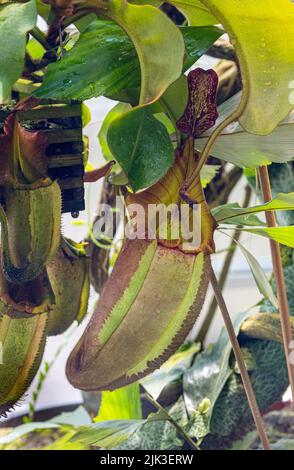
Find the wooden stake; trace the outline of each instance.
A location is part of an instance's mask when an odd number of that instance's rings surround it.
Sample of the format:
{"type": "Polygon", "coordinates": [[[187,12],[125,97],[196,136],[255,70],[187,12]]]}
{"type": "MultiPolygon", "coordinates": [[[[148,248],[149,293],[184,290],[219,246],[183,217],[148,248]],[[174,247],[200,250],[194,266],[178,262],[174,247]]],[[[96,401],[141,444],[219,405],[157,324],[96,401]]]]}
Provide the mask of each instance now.
{"type": "MultiPolygon", "coordinates": [[[[291,325],[289,313],[289,308],[284,275],[281,257],[280,247],[279,243],[275,242],[274,240],[270,240],[270,245],[273,267],[276,284],[278,301],[280,316],[284,348],[292,397],[292,407],[293,409],[294,391],[294,364],[291,364],[289,360],[289,356],[291,352],[290,345],[293,338],[291,329],[291,325]]],[[[263,197],[265,202],[272,200],[272,194],[269,175],[267,166],[263,166],[258,169],[263,197]]],[[[274,211],[269,211],[265,213],[267,223],[269,227],[276,227],[276,219],[274,211]]]]}
{"type": "Polygon", "coordinates": [[[237,339],[229,313],[213,269],[211,267],[211,276],[210,280],[213,288],[216,299],[223,317],[224,322],[230,339],[243,383],[244,387],[255,424],[258,433],[263,446],[265,450],[270,450],[269,442],[266,433],[263,420],[255,396],[245,364],[241,349],[237,339]]]}
{"type": "MultiPolygon", "coordinates": [[[[238,241],[242,233],[240,229],[239,231],[240,225],[233,233],[231,242],[229,246],[219,278],[218,283],[221,290],[224,288],[230,268],[237,246],[236,240],[238,241]]],[[[207,313],[196,338],[195,341],[203,344],[204,341],[215,315],[217,307],[217,302],[215,297],[213,297],[208,309],[207,313]]],[[[251,194],[252,192],[250,186],[245,186],[245,195],[242,207],[248,207],[250,200],[251,194]]]]}

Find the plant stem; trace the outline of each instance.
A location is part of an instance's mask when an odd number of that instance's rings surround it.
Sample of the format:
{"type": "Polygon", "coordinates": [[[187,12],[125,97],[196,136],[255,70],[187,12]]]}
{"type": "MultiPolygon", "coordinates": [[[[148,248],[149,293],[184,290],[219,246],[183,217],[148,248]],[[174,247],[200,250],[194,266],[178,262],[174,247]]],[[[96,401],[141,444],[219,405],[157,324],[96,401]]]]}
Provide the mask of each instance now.
{"type": "Polygon", "coordinates": [[[166,416],[167,420],[171,422],[174,425],[178,432],[180,434],[193,450],[200,450],[200,449],[197,445],[190,437],[168,413],[163,406],[162,406],[155,400],[153,398],[144,388],[144,393],[142,397],[143,398],[147,399],[152,405],[166,416]]]}
{"type": "Polygon", "coordinates": [[[247,99],[243,99],[238,108],[222,122],[217,126],[209,137],[207,142],[200,156],[198,161],[197,166],[189,178],[185,183],[186,188],[188,193],[190,188],[193,185],[207,159],[214,144],[217,138],[224,129],[230,124],[238,119],[242,113],[247,103],[247,99]]]}
{"type": "Polygon", "coordinates": [[[218,304],[221,311],[226,328],[229,336],[241,376],[248,401],[256,427],[258,433],[263,446],[265,450],[270,450],[269,442],[265,430],[264,424],[256,399],[244,360],[240,346],[238,342],[230,316],[220,288],[212,267],[211,268],[211,274],[210,279],[215,295],[218,304]]]}
{"type": "Polygon", "coordinates": [[[36,25],[30,32],[31,36],[39,42],[44,48],[47,51],[53,52],[56,56],[56,52],[51,46],[48,42],[45,35],[44,34],[36,25]]]}
{"type": "Polygon", "coordinates": [[[89,14],[93,13],[93,10],[92,12],[88,10],[81,10],[79,11],[73,15],[68,17],[63,20],[62,25],[65,28],[69,26],[83,17],[87,16],[89,14]]]}
{"type": "MultiPolygon", "coordinates": [[[[282,333],[285,354],[292,397],[292,407],[293,409],[294,391],[294,364],[290,364],[289,358],[290,352],[291,354],[290,344],[293,338],[291,329],[291,325],[289,313],[289,308],[284,275],[281,257],[280,246],[276,241],[270,239],[270,245],[273,267],[277,291],[278,303],[279,307],[282,333]]],[[[258,169],[264,202],[269,202],[272,198],[272,194],[270,180],[267,166],[263,166],[258,169]]],[[[270,227],[276,227],[276,219],[274,210],[265,212],[267,224],[270,227]]]]}
{"type": "MultiPolygon", "coordinates": [[[[238,229],[241,227],[235,229],[228,250],[218,282],[221,290],[224,288],[229,271],[237,246],[236,241],[239,240],[242,232],[238,229]]],[[[195,341],[203,344],[208,331],[216,313],[217,305],[216,297],[213,297],[209,307],[205,318],[195,341]]],[[[252,191],[250,187],[246,185],[245,191],[245,195],[242,207],[247,207],[249,203],[252,191]]]]}

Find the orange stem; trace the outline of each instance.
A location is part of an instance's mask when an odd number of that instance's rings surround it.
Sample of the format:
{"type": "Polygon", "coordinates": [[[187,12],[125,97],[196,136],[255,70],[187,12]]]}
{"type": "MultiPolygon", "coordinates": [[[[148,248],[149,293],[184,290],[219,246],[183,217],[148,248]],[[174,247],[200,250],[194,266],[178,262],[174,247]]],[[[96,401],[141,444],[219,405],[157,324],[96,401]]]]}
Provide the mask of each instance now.
{"type": "MultiPolygon", "coordinates": [[[[294,364],[290,364],[289,357],[291,352],[290,345],[293,338],[292,335],[289,313],[289,308],[284,275],[281,257],[280,244],[273,240],[270,240],[270,245],[273,267],[276,284],[278,301],[280,316],[284,348],[292,397],[292,406],[293,408],[294,390],[294,364]]],[[[269,175],[267,166],[261,166],[258,170],[264,201],[265,202],[272,200],[272,194],[269,175]]],[[[274,210],[265,212],[267,224],[270,227],[277,227],[276,219],[274,210]]]]}

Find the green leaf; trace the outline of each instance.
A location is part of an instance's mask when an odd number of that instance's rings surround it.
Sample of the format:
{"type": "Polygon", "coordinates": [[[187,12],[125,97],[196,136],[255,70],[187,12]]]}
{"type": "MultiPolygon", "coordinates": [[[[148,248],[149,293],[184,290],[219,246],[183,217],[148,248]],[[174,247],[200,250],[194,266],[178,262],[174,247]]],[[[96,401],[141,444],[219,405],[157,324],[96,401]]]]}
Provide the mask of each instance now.
{"type": "Polygon", "coordinates": [[[294,249],[294,226],[283,226],[279,227],[273,227],[267,228],[269,227],[259,228],[246,228],[242,229],[243,231],[255,234],[269,238],[277,242],[290,247],[294,249]]]}
{"type": "MultiPolygon", "coordinates": [[[[216,19],[206,7],[198,0],[169,0],[167,3],[174,5],[187,19],[191,26],[200,26],[213,25],[217,23],[216,19]]],[[[131,0],[130,4],[131,3],[141,5],[149,4],[154,6],[159,7],[163,2],[159,0],[131,0]]]]}
{"type": "Polygon", "coordinates": [[[181,75],[184,56],[184,42],[181,33],[171,20],[160,10],[148,5],[142,6],[138,6],[129,4],[123,0],[110,0],[108,8],[107,15],[118,23],[127,33],[130,37],[136,49],[140,63],[141,73],[141,85],[140,104],[156,101],[173,82],[181,75]]]}
{"type": "MultiPolygon", "coordinates": [[[[280,192],[294,192],[294,179],[293,174],[292,163],[287,163],[285,164],[273,164],[268,167],[272,191],[273,196],[275,196],[280,192]]],[[[287,211],[279,212],[279,210],[276,214],[278,225],[294,225],[294,211],[287,211]]],[[[283,144],[282,140],[280,143],[283,144]]]]}
{"type": "Polygon", "coordinates": [[[284,451],[288,450],[293,451],[294,449],[294,445],[293,438],[289,438],[285,437],[279,439],[271,445],[271,448],[274,450],[280,450],[284,451]]]}
{"type": "Polygon", "coordinates": [[[190,365],[194,355],[200,351],[200,343],[191,343],[184,346],[157,370],[151,374],[146,377],[141,381],[144,387],[153,398],[157,399],[162,391],[166,385],[176,380],[178,380],[182,377],[183,373],[190,365]]]}
{"type": "Polygon", "coordinates": [[[42,16],[42,18],[46,21],[47,21],[50,15],[51,10],[51,6],[49,4],[45,4],[42,0],[36,0],[37,9],[38,15],[42,16]]]}
{"type": "Polygon", "coordinates": [[[61,425],[74,426],[83,426],[91,424],[91,418],[82,406],[79,406],[76,410],[69,412],[64,412],[50,420],[43,422],[32,422],[20,425],[13,429],[12,431],[0,438],[0,445],[8,444],[28,434],[39,430],[54,429],[58,429],[61,425]]]}
{"type": "Polygon", "coordinates": [[[167,114],[163,112],[158,112],[160,113],[153,113],[155,118],[164,125],[169,135],[171,136],[175,133],[175,129],[171,121],[167,115],[167,114]]]}
{"type": "Polygon", "coordinates": [[[201,182],[204,189],[206,188],[208,184],[212,181],[217,174],[219,170],[222,167],[219,165],[204,165],[202,169],[200,174],[201,178],[201,182]]]}
{"type": "MultiPolygon", "coordinates": [[[[222,223],[231,225],[254,226],[254,227],[259,226],[266,226],[266,223],[261,220],[254,214],[243,214],[245,215],[235,216],[234,217],[222,220],[222,223]]],[[[213,212],[218,219],[219,215],[219,210],[220,210],[222,214],[222,211],[233,209],[235,208],[238,209],[242,209],[241,206],[237,203],[228,203],[223,206],[219,206],[215,208],[212,210],[213,212]]]]}
{"type": "Polygon", "coordinates": [[[245,208],[241,208],[231,204],[227,204],[219,206],[213,209],[212,213],[217,222],[221,222],[232,223],[230,219],[250,214],[259,213],[259,212],[275,210],[294,210],[294,192],[290,193],[280,193],[268,203],[251,207],[245,208]]]}
{"type": "MultiPolygon", "coordinates": [[[[187,53],[187,57],[184,64],[184,71],[188,70],[222,34],[222,30],[216,27],[180,27],[184,39],[187,53]]],[[[188,101],[188,90],[187,77],[183,74],[179,79],[174,82],[165,92],[161,97],[160,102],[167,113],[174,123],[183,115],[188,101]]]]}
{"type": "Polygon", "coordinates": [[[161,97],[159,101],[166,113],[170,118],[174,124],[174,128],[176,128],[176,121],[181,117],[185,110],[187,104],[188,98],[188,91],[187,76],[183,75],[171,85],[161,97]]]}
{"type": "Polygon", "coordinates": [[[263,294],[265,298],[269,299],[273,305],[277,307],[278,303],[270,283],[261,266],[258,261],[240,242],[236,242],[239,248],[240,248],[248,263],[254,278],[259,291],[263,294]]]}
{"type": "MultiPolygon", "coordinates": [[[[188,424],[189,419],[183,396],[182,394],[179,399],[168,409],[168,413],[173,421],[157,422],[157,429],[163,429],[159,440],[157,440],[158,443],[155,442],[155,449],[159,448],[161,450],[176,450],[184,447],[183,437],[176,428],[173,423],[176,422],[179,427],[188,434],[186,429],[188,424]]],[[[153,442],[152,441],[156,435],[154,436],[150,436],[149,442],[153,442]]]]}
{"type": "Polygon", "coordinates": [[[139,387],[139,383],[134,383],[127,386],[117,389],[114,391],[106,391],[102,392],[102,400],[98,415],[94,421],[98,422],[110,420],[124,420],[133,419],[138,420],[142,419],[142,414],[140,396],[139,387]]]}
{"type": "MultiPolygon", "coordinates": [[[[223,223],[225,224],[234,225],[251,226],[258,227],[262,226],[266,226],[266,223],[261,220],[256,216],[253,214],[249,214],[247,215],[237,216],[233,218],[224,220],[223,223]]],[[[233,206],[231,207],[240,207],[237,203],[233,203],[229,205],[233,206]]]]}
{"type": "MultiPolygon", "coordinates": [[[[272,163],[268,168],[273,198],[274,197],[281,192],[294,192],[294,182],[292,164],[291,162],[287,163],[280,164],[276,163],[272,163]]],[[[261,201],[263,200],[261,190],[258,184],[257,186],[258,176],[256,170],[246,168],[244,171],[244,174],[253,191],[257,194],[261,201]]],[[[293,209],[288,211],[276,211],[276,217],[278,225],[286,226],[290,225],[294,225],[294,213],[293,209]]]]}
{"type": "Polygon", "coordinates": [[[21,437],[22,437],[27,434],[34,431],[44,429],[55,429],[59,427],[59,425],[54,423],[44,422],[31,422],[33,423],[28,423],[20,425],[15,428],[10,432],[4,436],[0,437],[0,445],[7,444],[8,444],[21,437]]]}
{"type": "Polygon", "coordinates": [[[248,433],[243,437],[239,440],[234,442],[232,446],[232,450],[249,450],[258,437],[257,431],[252,431],[248,433]]]}
{"type": "Polygon", "coordinates": [[[77,426],[81,426],[90,425],[91,423],[91,418],[83,406],[79,406],[78,408],[72,411],[68,412],[63,412],[60,414],[49,420],[49,423],[52,423],[60,425],[77,426]]]}
{"type": "Polygon", "coordinates": [[[0,56],[0,104],[9,98],[12,86],[16,80],[20,77],[24,65],[24,61],[26,42],[26,34],[35,26],[37,19],[37,14],[35,0],[31,0],[25,3],[7,3],[0,6],[0,41],[1,45],[0,56]]]}
{"type": "MultiPolygon", "coordinates": [[[[208,434],[214,406],[222,390],[233,371],[230,366],[229,360],[231,355],[232,349],[228,336],[227,331],[223,328],[219,339],[216,344],[210,346],[202,353],[197,355],[192,366],[188,369],[184,375],[183,381],[184,397],[188,413],[193,425],[194,437],[201,438],[208,434]]],[[[237,335],[244,319],[249,315],[249,311],[238,315],[234,322],[234,328],[237,335]]]]}
{"type": "Polygon", "coordinates": [[[75,27],[77,28],[80,33],[84,32],[87,28],[91,22],[95,21],[97,17],[95,14],[96,13],[90,13],[84,16],[83,16],[74,22],[75,27]]]}
{"type": "Polygon", "coordinates": [[[151,185],[163,177],[172,164],[174,157],[173,147],[165,126],[154,117],[149,109],[145,108],[138,108],[130,111],[112,121],[108,131],[107,138],[108,144],[111,152],[123,170],[128,176],[130,185],[135,192],[151,185]]]}
{"type": "Polygon", "coordinates": [[[45,52],[45,50],[41,44],[34,38],[31,38],[28,42],[26,48],[27,51],[32,58],[37,60],[42,58],[45,52]]]}
{"type": "Polygon", "coordinates": [[[130,105],[126,103],[119,103],[113,107],[107,114],[103,122],[98,135],[99,142],[101,147],[104,158],[108,161],[113,160],[113,156],[109,148],[107,140],[107,135],[110,124],[117,118],[122,116],[123,114],[131,109],[130,105]]]}
{"type": "Polygon", "coordinates": [[[270,0],[254,2],[250,0],[233,0],[229,1],[217,0],[202,0],[202,2],[223,25],[236,49],[241,69],[242,80],[244,89],[240,106],[246,105],[240,118],[240,123],[247,131],[255,134],[266,135],[273,131],[280,121],[285,118],[294,107],[294,101],[290,99],[290,85],[293,80],[294,60],[294,5],[288,0],[270,0]]]}
{"type": "Polygon", "coordinates": [[[186,72],[209,48],[223,33],[223,30],[217,27],[213,26],[203,26],[201,27],[191,26],[189,27],[181,27],[180,30],[182,32],[184,39],[188,57],[187,57],[184,68],[186,72]]]}
{"type": "MultiPolygon", "coordinates": [[[[291,316],[294,316],[294,264],[290,265],[283,268],[285,280],[287,295],[289,306],[289,312],[291,316]]],[[[271,312],[269,313],[277,312],[277,310],[268,300],[264,300],[261,305],[260,311],[265,312],[271,312]]],[[[271,282],[274,291],[276,294],[276,287],[274,279],[273,278],[271,282]]]]}
{"type": "Polygon", "coordinates": [[[194,26],[200,26],[213,25],[218,22],[208,9],[198,0],[172,0],[168,2],[175,6],[187,19],[189,23],[189,25],[194,26]]]}
{"type": "Polygon", "coordinates": [[[34,93],[38,97],[64,99],[75,99],[84,100],[96,96],[113,94],[127,87],[138,86],[140,82],[140,70],[135,48],[125,32],[117,25],[110,21],[95,20],[90,24],[70,51],[59,61],[49,65],[43,85],[34,93]]]}
{"type": "MultiPolygon", "coordinates": [[[[234,164],[242,168],[255,168],[259,166],[268,164],[271,162],[283,163],[293,159],[294,135],[294,111],[287,118],[283,120],[273,132],[269,135],[263,136],[255,135],[245,131],[240,124],[236,122],[228,126],[219,136],[215,143],[212,154],[216,157],[234,164]]],[[[209,135],[214,131],[217,126],[237,108],[240,102],[241,94],[238,93],[218,107],[219,118],[216,122],[215,126],[198,138],[195,144],[198,151],[202,151],[206,144],[209,135]]]]}
{"type": "MultiPolygon", "coordinates": [[[[115,97],[124,90],[139,87],[141,82],[140,73],[140,66],[136,50],[132,42],[123,29],[112,21],[95,20],[82,32],[79,39],[72,48],[64,56],[61,60],[50,64],[48,67],[43,85],[35,92],[36,96],[44,98],[85,100],[95,96],[106,95],[115,97]]],[[[181,31],[186,42],[188,56],[186,65],[189,66],[197,60],[215,40],[220,34],[220,29],[212,27],[206,28],[182,28],[181,31]]],[[[132,99],[137,105],[139,97],[139,92],[132,99]]]]}
{"type": "Polygon", "coordinates": [[[92,425],[79,431],[72,437],[71,441],[78,441],[88,445],[94,445],[107,449],[111,449],[122,443],[136,432],[142,425],[146,423],[146,420],[109,420],[107,421],[99,422],[92,425]]]}
{"type": "MultiPolygon", "coordinates": [[[[137,52],[141,70],[141,87],[140,104],[148,103],[156,100],[181,74],[184,55],[184,44],[182,36],[179,30],[167,16],[158,9],[149,5],[141,6],[133,5],[123,0],[110,0],[108,5],[107,12],[105,9],[101,10],[98,5],[91,5],[93,10],[99,15],[101,13],[114,21],[123,28],[130,38],[137,52]]],[[[111,61],[110,64],[116,63],[111,61]]]]}

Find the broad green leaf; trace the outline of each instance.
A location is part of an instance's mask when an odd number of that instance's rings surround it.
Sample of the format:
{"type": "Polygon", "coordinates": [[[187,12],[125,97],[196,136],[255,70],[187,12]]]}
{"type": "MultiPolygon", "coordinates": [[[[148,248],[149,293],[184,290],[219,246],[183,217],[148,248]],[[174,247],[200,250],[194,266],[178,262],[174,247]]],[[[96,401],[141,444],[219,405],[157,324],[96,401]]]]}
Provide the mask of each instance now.
{"type": "Polygon", "coordinates": [[[10,432],[2,437],[0,437],[0,445],[8,444],[26,435],[26,434],[41,430],[52,429],[58,429],[61,425],[74,426],[85,426],[91,424],[91,418],[82,406],[80,406],[75,410],[71,412],[64,412],[57,416],[47,421],[43,422],[33,422],[20,425],[15,428],[10,432]]]}
{"type": "MultiPolygon", "coordinates": [[[[285,280],[287,295],[289,306],[289,312],[291,316],[294,316],[294,264],[293,264],[283,268],[285,280]]],[[[262,312],[277,312],[277,310],[268,300],[264,300],[261,305],[260,310],[262,312]]],[[[271,282],[272,284],[273,290],[276,294],[276,287],[274,279],[273,278],[271,282]]]]}
{"type": "MultiPolygon", "coordinates": [[[[158,442],[160,450],[175,450],[183,448],[185,442],[182,436],[171,421],[160,422],[156,423],[158,428],[163,425],[162,430],[162,434],[158,442]]],[[[189,434],[188,430],[189,418],[186,407],[183,395],[181,395],[177,401],[168,409],[168,414],[186,434],[189,434]]],[[[151,436],[149,440],[150,442],[155,437],[151,436]]],[[[157,449],[156,443],[155,448],[157,449]]]]}
{"type": "MultiPolygon", "coordinates": [[[[71,437],[75,434],[76,430],[67,426],[63,426],[58,432],[56,438],[43,446],[41,450],[48,451],[69,451],[90,450],[90,448],[81,443],[77,442],[71,442],[71,437]]],[[[48,432],[44,431],[44,436],[48,435],[48,432]]],[[[39,439],[42,439],[42,436],[38,436],[39,439]]]]}
{"type": "MultiPolygon", "coordinates": [[[[281,192],[289,193],[294,191],[294,174],[292,168],[292,163],[291,162],[287,163],[280,164],[274,163],[268,166],[268,172],[269,174],[272,192],[273,197],[275,197],[281,192]]],[[[258,175],[256,171],[257,170],[249,169],[248,168],[244,170],[244,174],[253,191],[257,194],[261,201],[263,200],[261,189],[257,183],[258,181],[258,175]]],[[[276,217],[278,225],[286,226],[290,225],[294,225],[294,210],[284,211],[276,211],[276,217]]]]}
{"type": "Polygon", "coordinates": [[[159,8],[162,4],[163,3],[162,0],[129,0],[129,3],[137,5],[151,5],[159,8]]]}
{"type": "Polygon", "coordinates": [[[84,100],[96,96],[114,94],[127,87],[138,86],[140,82],[140,68],[135,49],[129,38],[121,28],[111,21],[95,20],[90,24],[70,51],[59,61],[49,65],[43,85],[34,94],[39,97],[66,99],[77,99],[84,100]]]}
{"type": "Polygon", "coordinates": [[[292,451],[294,450],[294,446],[293,437],[291,438],[283,437],[285,438],[280,438],[275,442],[272,445],[271,443],[271,447],[273,450],[286,451],[292,451]]]}
{"type": "Polygon", "coordinates": [[[97,422],[112,420],[124,420],[133,419],[138,420],[142,419],[142,414],[140,396],[139,387],[139,383],[134,383],[118,389],[114,391],[106,391],[102,392],[102,399],[98,415],[94,421],[97,422]]]}
{"type": "Polygon", "coordinates": [[[36,0],[36,3],[38,15],[42,16],[42,18],[46,21],[47,21],[50,15],[51,10],[51,6],[49,4],[45,4],[42,0],[36,0]]]}
{"type": "MultiPolygon", "coordinates": [[[[231,225],[254,226],[256,227],[261,226],[266,226],[266,223],[264,222],[260,219],[254,214],[245,214],[238,216],[238,215],[231,218],[226,219],[222,220],[222,223],[231,225]]],[[[222,211],[233,209],[240,209],[242,210],[241,206],[237,203],[229,203],[222,206],[218,206],[218,207],[212,209],[214,216],[218,218],[221,215],[222,211]],[[220,213],[218,212],[221,211],[220,213]]]]}
{"type": "MultiPolygon", "coordinates": [[[[122,116],[123,114],[131,109],[130,105],[126,103],[118,103],[109,111],[104,120],[98,134],[98,137],[104,158],[109,161],[115,159],[109,147],[107,140],[107,133],[111,122],[117,118],[122,116]]],[[[206,187],[216,175],[220,167],[217,165],[205,165],[201,171],[201,180],[204,188],[206,187]]],[[[164,124],[169,134],[176,132],[171,122],[164,113],[155,113],[154,117],[164,124]]],[[[180,106],[176,104],[176,100],[174,100],[174,104],[170,101],[168,95],[167,100],[170,106],[170,111],[175,119],[178,115],[182,115],[180,106]]],[[[174,83],[163,96],[160,101],[161,102],[169,92],[170,88],[174,88],[174,83]]],[[[112,177],[112,181],[115,185],[115,177],[112,177]]],[[[252,225],[259,225],[255,223],[252,225]]]]}
{"type": "MultiPolygon", "coordinates": [[[[121,101],[125,100],[120,94],[125,90],[134,89],[140,86],[140,66],[135,47],[125,31],[118,25],[111,21],[95,20],[81,33],[80,37],[73,47],[66,53],[62,59],[49,65],[42,85],[35,93],[37,97],[60,99],[76,99],[83,100],[102,95],[110,96],[121,101]]],[[[215,40],[220,34],[220,30],[214,27],[200,28],[186,28],[180,29],[186,42],[187,54],[187,67],[197,60],[215,40]]],[[[138,104],[139,96],[139,90],[131,100],[134,104],[138,104]]],[[[129,97],[125,101],[130,101],[129,97]]]]}
{"type": "Polygon", "coordinates": [[[265,0],[261,1],[243,0],[202,0],[202,2],[223,25],[236,49],[240,64],[244,92],[242,96],[241,106],[246,105],[240,118],[240,123],[247,131],[255,134],[264,135],[271,133],[281,120],[285,118],[294,107],[294,102],[290,98],[290,85],[293,81],[294,59],[294,5],[288,0],[265,0]]]}
{"type": "Polygon", "coordinates": [[[174,155],[173,147],[166,129],[164,125],[157,120],[152,114],[149,109],[143,108],[138,108],[130,111],[112,121],[107,134],[107,139],[110,150],[114,157],[128,177],[130,186],[135,191],[145,188],[158,181],[167,171],[173,163],[174,155]]]}
{"type": "Polygon", "coordinates": [[[212,210],[213,215],[217,222],[224,222],[233,223],[227,221],[232,218],[239,217],[245,215],[257,213],[265,211],[278,210],[294,210],[294,192],[291,193],[280,193],[268,203],[246,208],[235,207],[235,205],[229,204],[222,205],[217,207],[212,210]]]}
{"type": "MultiPolygon", "coordinates": [[[[182,27],[181,29],[184,39],[187,53],[187,57],[184,64],[184,71],[188,70],[205,52],[222,33],[220,29],[216,27],[182,27]]],[[[187,76],[183,75],[171,85],[160,98],[160,102],[163,108],[173,122],[176,128],[176,122],[184,113],[188,100],[189,93],[188,92],[187,76]]]]}
{"type": "Polygon", "coordinates": [[[45,50],[41,44],[34,38],[31,38],[28,42],[26,48],[26,50],[33,59],[37,59],[37,60],[42,58],[45,52],[45,50]]]}
{"type": "Polygon", "coordinates": [[[231,219],[227,219],[223,221],[223,223],[233,225],[252,226],[256,227],[256,226],[260,227],[261,226],[266,226],[266,223],[253,214],[247,214],[249,215],[238,216],[231,219]]]}
{"type": "Polygon", "coordinates": [[[273,305],[277,307],[278,304],[272,288],[269,281],[257,259],[239,242],[236,242],[246,259],[248,263],[254,278],[259,291],[263,294],[265,298],[269,299],[273,305]]]}
{"type": "Polygon", "coordinates": [[[171,20],[162,12],[158,9],[148,5],[140,6],[130,4],[123,0],[110,0],[108,5],[107,16],[117,22],[127,33],[130,37],[136,49],[140,63],[141,71],[141,85],[140,104],[149,103],[157,100],[162,94],[181,74],[184,55],[184,42],[181,33],[171,20]]]}
{"type": "Polygon", "coordinates": [[[206,51],[223,33],[223,30],[217,27],[213,26],[192,26],[186,27],[181,27],[180,30],[182,32],[184,39],[188,57],[186,59],[184,69],[186,70],[192,66],[206,51]]]}
{"type": "Polygon", "coordinates": [[[90,13],[80,18],[76,21],[74,23],[75,26],[78,30],[81,33],[85,31],[91,22],[95,21],[97,17],[96,17],[95,13],[90,13]]]}
{"type": "Polygon", "coordinates": [[[202,169],[200,174],[201,178],[201,182],[204,189],[206,188],[208,184],[212,181],[217,174],[219,170],[222,167],[219,165],[204,165],[202,169]]]}
{"type": "Polygon", "coordinates": [[[24,61],[26,42],[26,36],[29,30],[35,26],[37,19],[37,13],[35,0],[31,0],[25,3],[8,3],[0,5],[0,41],[1,45],[0,56],[0,103],[4,102],[9,97],[13,83],[20,77],[24,65],[24,61]]]}
{"type": "Polygon", "coordinates": [[[117,446],[133,435],[142,425],[146,423],[146,420],[109,420],[107,421],[99,422],[80,430],[72,437],[71,441],[78,441],[87,444],[95,445],[107,449],[111,449],[117,446]]]}
{"type": "Polygon", "coordinates": [[[202,26],[213,25],[217,23],[217,19],[212,15],[208,8],[205,7],[202,2],[200,2],[197,0],[172,0],[169,2],[173,5],[186,17],[188,21],[191,26],[202,26]]]}
{"type": "Polygon", "coordinates": [[[189,25],[194,26],[202,26],[213,25],[219,22],[216,19],[209,10],[209,9],[204,6],[203,3],[198,0],[171,0],[167,3],[170,3],[176,7],[187,19],[189,23],[189,25]]]}
{"type": "Polygon", "coordinates": [[[241,230],[252,233],[266,237],[276,241],[277,242],[290,247],[294,249],[294,226],[283,226],[279,227],[273,227],[267,228],[269,227],[257,228],[245,228],[241,230]]]}
{"type": "Polygon", "coordinates": [[[103,122],[98,135],[99,142],[101,147],[104,158],[108,161],[112,160],[114,158],[109,148],[107,140],[107,135],[110,124],[117,118],[123,115],[123,114],[131,109],[130,105],[126,103],[118,103],[108,112],[103,122]]]}
{"type": "Polygon", "coordinates": [[[175,130],[175,129],[171,121],[167,115],[163,112],[158,112],[160,113],[154,113],[154,117],[160,122],[164,125],[169,135],[171,136],[174,134],[175,130]]]}
{"type": "Polygon", "coordinates": [[[249,450],[258,437],[257,431],[252,431],[248,433],[243,437],[239,440],[233,443],[232,448],[232,450],[249,450]]]}
{"type": "MultiPolygon", "coordinates": [[[[151,421],[153,422],[148,422],[143,426],[141,427],[133,434],[122,443],[115,447],[115,451],[120,450],[125,451],[132,450],[138,450],[142,451],[147,450],[163,450],[162,445],[163,434],[165,427],[165,421],[151,421]]],[[[173,448],[175,450],[175,444],[173,448]]]]}
{"type": "Polygon", "coordinates": [[[15,428],[10,432],[4,436],[0,437],[0,445],[7,444],[8,444],[19,438],[24,436],[25,435],[34,431],[48,429],[58,429],[59,425],[54,423],[44,422],[31,422],[33,423],[28,423],[20,425],[15,428]]]}
{"type": "Polygon", "coordinates": [[[190,343],[190,344],[182,346],[179,351],[175,354],[158,369],[151,374],[146,377],[141,381],[144,387],[153,398],[157,399],[165,386],[172,382],[176,380],[180,380],[185,370],[189,367],[194,356],[196,354],[200,351],[201,346],[200,343],[190,343]]]}
{"type": "Polygon", "coordinates": [[[58,425],[81,426],[90,425],[92,421],[91,422],[91,418],[83,406],[79,406],[79,407],[72,411],[67,412],[63,412],[49,420],[49,423],[58,424],[58,425]]]}
{"type": "Polygon", "coordinates": [[[187,104],[188,98],[188,91],[187,76],[183,75],[172,84],[160,98],[160,102],[163,108],[174,124],[174,128],[176,129],[176,121],[181,117],[185,110],[187,104]]]}
{"type": "MultiPolygon", "coordinates": [[[[200,26],[213,25],[217,23],[216,19],[206,7],[198,0],[169,0],[167,3],[174,5],[187,19],[191,26],[200,26]]],[[[150,4],[158,7],[164,2],[157,0],[132,0],[131,3],[138,4],[150,4]]]]}
{"type": "MultiPolygon", "coordinates": [[[[206,51],[222,33],[222,29],[212,26],[206,27],[181,27],[180,30],[185,41],[186,53],[183,70],[187,71],[206,51]]],[[[185,75],[181,75],[165,92],[160,99],[162,105],[169,116],[175,121],[181,117],[184,112],[188,98],[188,92],[187,79],[185,75]]],[[[111,96],[111,98],[120,101],[129,103],[133,105],[137,104],[139,100],[139,88],[128,88],[128,89],[111,96]]]]}
{"type": "Polygon", "coordinates": [[[137,50],[141,68],[141,85],[140,104],[156,101],[164,92],[181,74],[184,54],[184,43],[181,34],[174,24],[161,11],[150,6],[146,6],[142,7],[128,4],[120,0],[113,0],[110,4],[110,16],[124,28],[131,38],[137,50]]]}
{"type": "MultiPolygon", "coordinates": [[[[236,122],[228,126],[221,134],[216,141],[213,147],[212,154],[216,157],[234,164],[243,168],[253,168],[273,162],[282,163],[292,160],[294,156],[294,111],[287,118],[283,120],[273,132],[269,135],[263,136],[252,134],[246,131],[236,122]]],[[[207,141],[208,137],[219,124],[237,108],[240,102],[241,94],[238,93],[218,107],[219,118],[216,122],[215,126],[198,138],[195,143],[197,150],[202,151],[207,141]]]]}
{"type": "MultiPolygon", "coordinates": [[[[173,423],[165,418],[164,420],[158,420],[150,419],[150,415],[145,425],[141,427],[122,444],[116,447],[116,450],[130,450],[128,449],[137,450],[174,450],[181,449],[183,446],[183,438],[179,434],[173,423]]],[[[168,410],[169,415],[184,431],[189,421],[183,397],[182,395],[168,410]]],[[[158,414],[153,416],[157,417],[158,414]]]]}
{"type": "MultiPolygon", "coordinates": [[[[280,192],[294,192],[294,182],[293,163],[287,163],[285,164],[273,164],[268,167],[272,191],[274,197],[280,192]]],[[[294,225],[294,210],[288,211],[277,212],[276,214],[278,225],[282,225],[285,226],[290,225],[294,225]]]]}
{"type": "MultiPolygon", "coordinates": [[[[192,366],[186,372],[183,379],[184,399],[190,419],[194,421],[194,437],[201,438],[208,434],[214,406],[222,390],[233,371],[229,361],[231,355],[232,349],[227,332],[224,328],[216,344],[210,346],[202,353],[197,355],[192,366]]],[[[249,315],[249,311],[238,315],[234,322],[234,328],[237,335],[244,319],[249,315]]]]}

